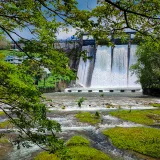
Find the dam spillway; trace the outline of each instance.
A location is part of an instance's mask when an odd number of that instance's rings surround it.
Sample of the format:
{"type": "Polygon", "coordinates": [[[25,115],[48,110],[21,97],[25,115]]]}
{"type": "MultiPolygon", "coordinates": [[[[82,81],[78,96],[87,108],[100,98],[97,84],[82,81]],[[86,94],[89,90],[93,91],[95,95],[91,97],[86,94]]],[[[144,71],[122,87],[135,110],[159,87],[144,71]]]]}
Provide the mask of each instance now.
{"type": "Polygon", "coordinates": [[[82,49],[87,51],[87,56],[92,56],[92,59],[88,59],[84,62],[82,57],[80,60],[78,70],[76,83],[81,85],[82,87],[87,88],[137,88],[141,88],[140,84],[137,84],[137,79],[136,75],[131,73],[130,69],[131,65],[136,63],[137,60],[136,55],[136,51],[137,45],[117,45],[116,44],[114,48],[111,47],[103,46],[98,45],[95,49],[93,46],[86,46],[82,49]]]}

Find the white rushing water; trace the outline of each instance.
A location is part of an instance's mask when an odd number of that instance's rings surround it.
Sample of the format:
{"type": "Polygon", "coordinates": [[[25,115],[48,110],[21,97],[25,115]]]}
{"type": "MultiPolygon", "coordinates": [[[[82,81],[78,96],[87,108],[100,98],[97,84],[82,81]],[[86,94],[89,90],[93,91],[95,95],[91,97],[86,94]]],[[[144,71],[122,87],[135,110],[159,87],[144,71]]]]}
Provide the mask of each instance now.
{"type": "Polygon", "coordinates": [[[11,153],[8,154],[10,155],[8,155],[6,160],[28,160],[32,159],[32,154],[37,151],[41,149],[36,145],[32,144],[29,144],[32,146],[28,148],[21,146],[20,150],[19,148],[18,150],[16,146],[15,145],[11,153]]]}
{"type": "MultiPolygon", "coordinates": [[[[131,45],[130,59],[129,66],[130,67],[137,62],[137,58],[136,53],[137,45],[131,45]]],[[[141,85],[137,84],[136,80],[137,82],[137,76],[136,75],[131,73],[130,71],[129,74],[128,85],[131,87],[138,87],[141,85]]]]}
{"type": "MultiPolygon", "coordinates": [[[[76,84],[77,83],[84,87],[88,87],[89,83],[88,85],[88,80],[89,82],[92,75],[92,72],[91,71],[93,67],[94,62],[94,58],[90,59],[86,59],[86,62],[82,56],[80,59],[78,72],[77,75],[78,79],[76,80],[76,84]]],[[[94,47],[90,46],[83,46],[82,51],[85,51],[86,52],[86,56],[88,57],[92,57],[94,54],[94,47]]]]}
{"type": "MultiPolygon", "coordinates": [[[[140,85],[136,83],[137,79],[136,75],[134,74],[132,75],[130,70],[129,69],[131,65],[135,64],[137,60],[136,55],[136,45],[131,45],[129,57],[128,54],[128,45],[116,45],[113,50],[113,53],[111,53],[111,47],[103,46],[97,46],[97,50],[95,56],[95,62],[93,67],[91,67],[93,62],[93,60],[87,60],[85,63],[81,57],[81,59],[79,64],[78,73],[77,75],[79,79],[78,78],[77,83],[82,85],[84,87],[98,88],[105,87],[109,88],[126,87],[139,87],[140,89],[140,85]]],[[[90,45],[84,48],[88,51],[88,55],[90,55],[89,52],[93,52],[94,51],[90,49],[90,45]]]]}

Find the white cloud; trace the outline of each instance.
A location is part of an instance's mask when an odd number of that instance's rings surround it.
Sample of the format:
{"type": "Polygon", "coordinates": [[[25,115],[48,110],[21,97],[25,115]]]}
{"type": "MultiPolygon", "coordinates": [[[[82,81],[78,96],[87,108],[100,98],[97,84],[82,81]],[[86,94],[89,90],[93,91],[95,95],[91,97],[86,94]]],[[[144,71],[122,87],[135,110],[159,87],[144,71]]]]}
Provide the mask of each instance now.
{"type": "MultiPolygon", "coordinates": [[[[76,31],[76,29],[74,28],[68,28],[68,32],[65,31],[61,29],[59,31],[56,35],[58,40],[72,39],[71,38],[71,36],[75,35],[76,31]]],[[[17,29],[14,31],[21,36],[21,37],[29,39],[34,38],[35,38],[34,35],[33,35],[26,29],[22,30],[24,31],[20,31],[17,29]]],[[[12,33],[11,34],[12,38],[17,41],[19,38],[16,34],[12,33]]],[[[9,36],[8,39],[10,39],[9,36]]]]}
{"type": "Polygon", "coordinates": [[[68,28],[68,31],[67,32],[62,30],[62,29],[58,32],[60,33],[55,34],[57,35],[57,39],[62,40],[60,39],[64,40],[70,38],[71,38],[71,36],[75,35],[76,31],[76,29],[74,28],[68,28]]]}

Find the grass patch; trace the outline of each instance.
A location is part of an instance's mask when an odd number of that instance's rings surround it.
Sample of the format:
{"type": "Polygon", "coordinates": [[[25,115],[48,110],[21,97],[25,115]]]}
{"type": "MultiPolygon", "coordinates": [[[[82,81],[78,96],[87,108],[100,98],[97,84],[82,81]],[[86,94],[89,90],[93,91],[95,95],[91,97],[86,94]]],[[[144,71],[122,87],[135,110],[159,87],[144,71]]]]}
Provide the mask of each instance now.
{"type": "Polygon", "coordinates": [[[3,122],[0,122],[0,129],[12,128],[13,126],[13,124],[8,120],[7,120],[3,122]]]}
{"type": "MultiPolygon", "coordinates": [[[[53,80],[54,78],[54,76],[50,76],[46,78],[45,83],[45,87],[54,87],[55,85],[55,81],[53,80]]],[[[38,86],[39,87],[44,87],[44,80],[43,79],[39,81],[38,86]]]]}
{"type": "Polygon", "coordinates": [[[0,111],[0,116],[2,116],[6,114],[2,111],[0,111]]]}
{"type": "Polygon", "coordinates": [[[150,105],[154,106],[152,107],[160,107],[160,103],[154,103],[150,105]]]}
{"type": "MultiPolygon", "coordinates": [[[[84,137],[80,136],[73,136],[71,139],[70,138],[66,144],[67,146],[67,151],[65,156],[66,159],[79,160],[111,160],[109,156],[108,156],[102,152],[89,146],[90,144],[89,140],[84,137]]],[[[35,157],[34,160],[60,160],[60,157],[58,155],[64,151],[61,151],[54,154],[50,154],[47,152],[42,152],[35,157]]]]}
{"type": "Polygon", "coordinates": [[[72,138],[67,141],[66,145],[69,146],[89,146],[90,145],[90,141],[84,137],[82,136],[73,136],[72,138]]]}
{"type": "Polygon", "coordinates": [[[117,127],[107,130],[103,131],[104,135],[109,136],[111,139],[113,144],[117,147],[121,149],[125,149],[135,151],[142,154],[156,158],[160,158],[160,133],[159,129],[151,128],[138,127],[132,128],[125,128],[117,127]]]}
{"type": "Polygon", "coordinates": [[[69,150],[69,156],[72,157],[73,160],[111,160],[107,155],[100,151],[96,149],[90,147],[84,146],[73,146],[75,147],[70,147],[69,150]]]}
{"type": "Polygon", "coordinates": [[[84,122],[92,124],[96,124],[101,122],[101,120],[100,116],[95,115],[97,114],[92,114],[89,112],[82,112],[77,114],[76,113],[76,118],[78,118],[80,122],[84,122]]]}
{"type": "Polygon", "coordinates": [[[110,115],[115,116],[124,120],[126,120],[142,124],[149,125],[155,125],[160,124],[160,110],[132,110],[131,112],[124,110],[122,110],[118,112],[116,111],[114,111],[110,112],[110,115]]]}
{"type": "Polygon", "coordinates": [[[50,154],[47,152],[42,152],[38,154],[34,159],[35,160],[60,160],[60,158],[59,158],[54,154],[50,154]]]}
{"type": "Polygon", "coordinates": [[[11,153],[12,149],[13,151],[13,146],[9,141],[7,137],[3,137],[3,135],[0,139],[0,159],[6,159],[8,154],[11,153]]]}
{"type": "Polygon", "coordinates": [[[5,137],[1,137],[0,140],[0,144],[9,144],[10,143],[8,139],[5,137]]]}

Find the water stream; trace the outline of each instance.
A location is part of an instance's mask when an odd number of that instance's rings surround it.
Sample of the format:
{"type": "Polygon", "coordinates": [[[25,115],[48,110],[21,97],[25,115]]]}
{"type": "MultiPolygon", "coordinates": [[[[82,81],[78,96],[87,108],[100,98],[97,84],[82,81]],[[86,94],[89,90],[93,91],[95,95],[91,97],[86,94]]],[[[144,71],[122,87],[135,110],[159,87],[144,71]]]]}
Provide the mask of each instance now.
{"type": "MultiPolygon", "coordinates": [[[[121,120],[115,117],[109,115],[109,111],[117,109],[116,105],[121,105],[121,108],[129,110],[131,105],[133,109],[155,109],[148,103],[154,103],[160,100],[152,97],[148,97],[142,96],[140,93],[128,95],[117,94],[113,95],[113,94],[104,93],[104,97],[100,97],[100,93],[94,93],[88,94],[82,93],[72,94],[56,93],[54,94],[44,94],[50,99],[52,99],[52,102],[47,102],[48,107],[52,111],[48,114],[48,118],[58,121],[61,125],[62,131],[59,136],[65,138],[63,139],[68,140],[71,136],[76,135],[83,135],[87,137],[91,141],[91,145],[96,148],[110,155],[113,160],[144,160],[136,156],[136,154],[127,151],[121,150],[112,145],[111,141],[105,136],[102,134],[102,130],[112,128],[117,126],[122,127],[133,127],[142,126],[142,125],[131,122],[121,120]],[[88,111],[94,113],[98,110],[100,112],[102,121],[97,125],[91,125],[87,123],[83,123],[78,121],[75,116],[76,113],[82,112],[83,111],[88,111]],[[76,100],[83,96],[86,98],[81,108],[77,106],[76,100]],[[115,106],[109,108],[105,107],[110,104],[115,106]],[[62,109],[62,106],[65,106],[65,109],[62,109]]],[[[17,150],[15,147],[12,152],[8,155],[6,160],[31,160],[33,156],[33,153],[38,151],[39,149],[38,147],[33,145],[33,147],[28,149],[24,148],[17,150]]]]}

